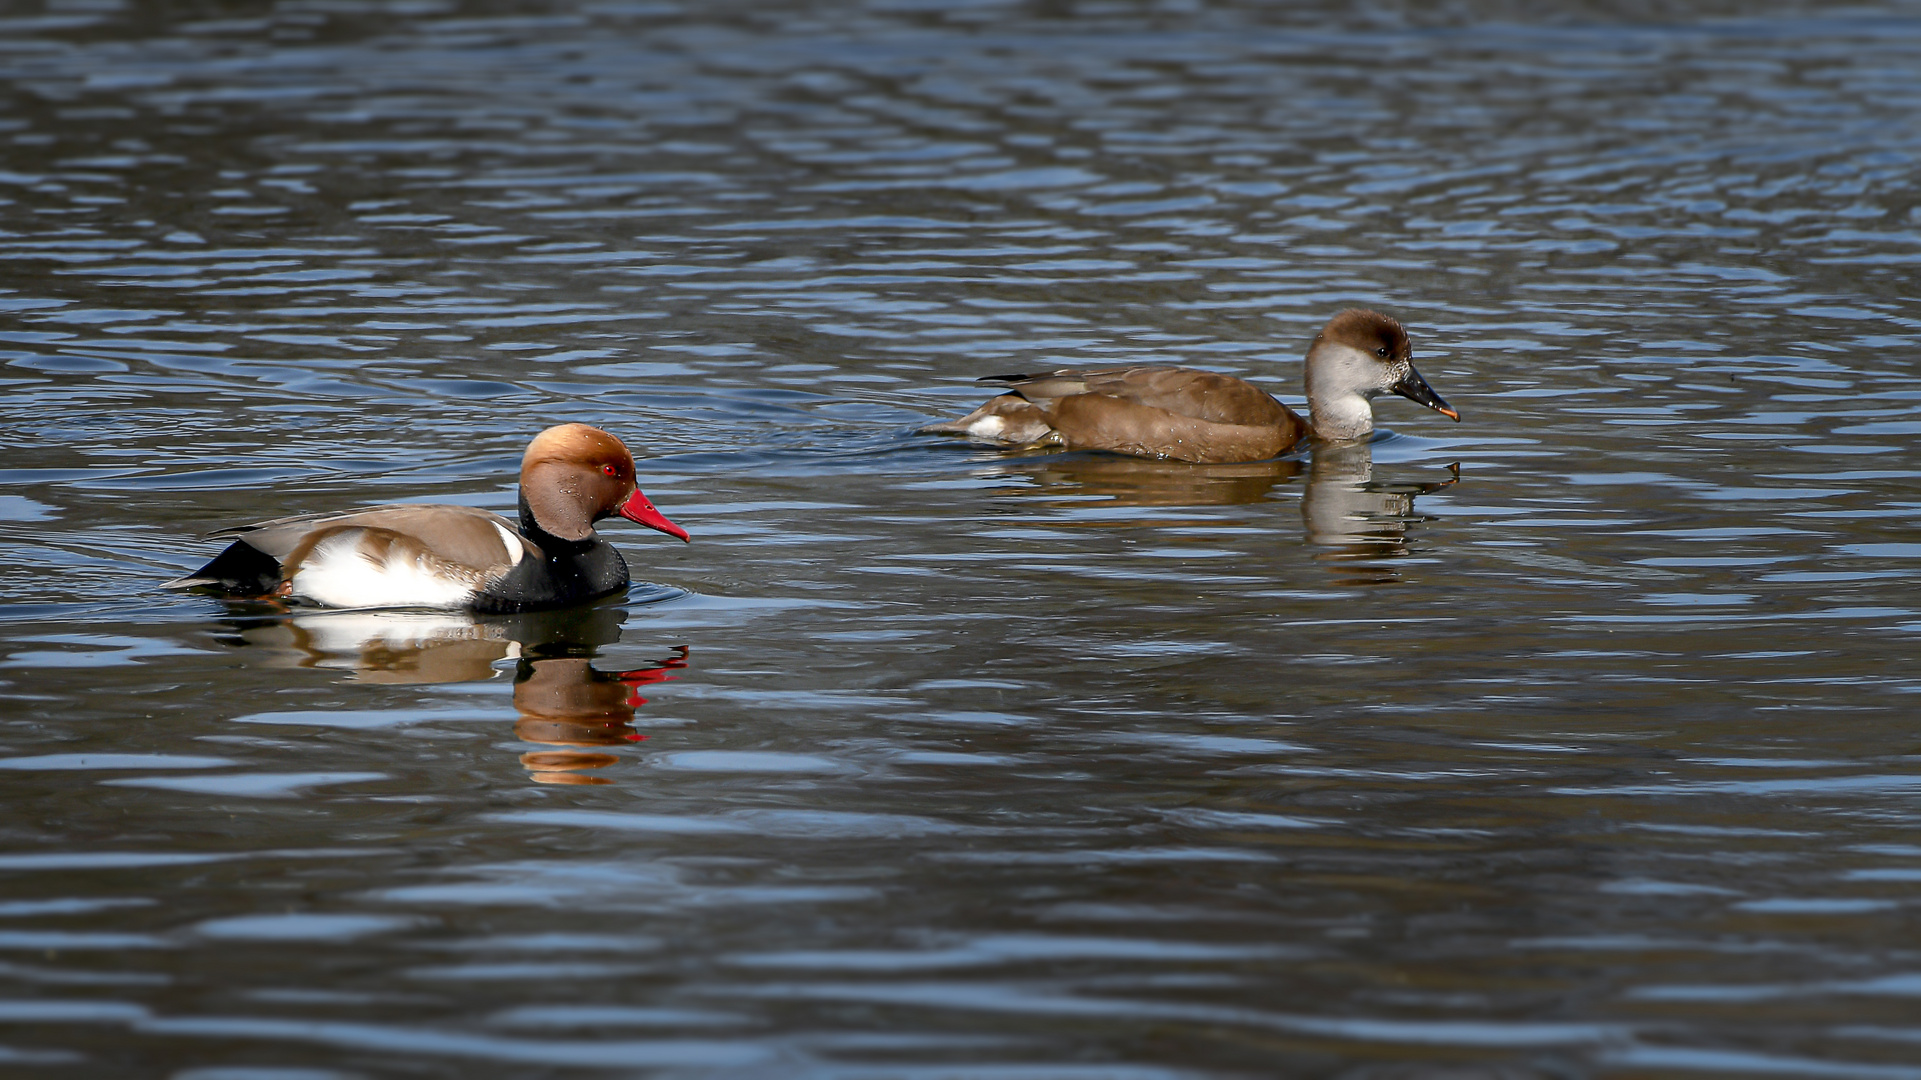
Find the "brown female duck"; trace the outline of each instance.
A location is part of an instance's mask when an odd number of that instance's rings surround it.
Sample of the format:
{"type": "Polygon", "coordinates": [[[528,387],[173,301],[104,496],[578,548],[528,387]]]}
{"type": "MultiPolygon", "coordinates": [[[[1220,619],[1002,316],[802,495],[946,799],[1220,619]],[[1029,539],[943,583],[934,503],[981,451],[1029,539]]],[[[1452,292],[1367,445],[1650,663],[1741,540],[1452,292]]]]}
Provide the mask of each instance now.
{"type": "Polygon", "coordinates": [[[1372,399],[1387,391],[1398,394],[1458,421],[1460,415],[1430,388],[1411,363],[1411,347],[1405,329],[1393,318],[1369,310],[1347,309],[1334,316],[1313,340],[1306,357],[1305,380],[1311,423],[1254,385],[1232,376],[1185,368],[1137,367],[989,377],[980,381],[1006,386],[1006,391],[964,417],[922,428],[923,432],[965,435],[972,439],[1014,449],[1058,447],[1200,463],[1247,462],[1279,457],[1312,438],[1334,443],[1364,439],[1374,430],[1372,399]]]}

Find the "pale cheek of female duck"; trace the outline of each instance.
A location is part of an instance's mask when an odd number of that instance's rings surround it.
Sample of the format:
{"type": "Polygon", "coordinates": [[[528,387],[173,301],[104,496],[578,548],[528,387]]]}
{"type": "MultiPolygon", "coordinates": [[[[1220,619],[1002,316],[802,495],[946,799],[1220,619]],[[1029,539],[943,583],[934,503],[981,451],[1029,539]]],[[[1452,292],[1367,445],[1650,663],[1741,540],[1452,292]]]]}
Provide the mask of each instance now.
{"type": "Polygon", "coordinates": [[[1323,363],[1314,380],[1329,395],[1355,394],[1370,399],[1385,391],[1394,384],[1398,374],[1392,365],[1358,349],[1344,346],[1329,356],[1323,363]]]}

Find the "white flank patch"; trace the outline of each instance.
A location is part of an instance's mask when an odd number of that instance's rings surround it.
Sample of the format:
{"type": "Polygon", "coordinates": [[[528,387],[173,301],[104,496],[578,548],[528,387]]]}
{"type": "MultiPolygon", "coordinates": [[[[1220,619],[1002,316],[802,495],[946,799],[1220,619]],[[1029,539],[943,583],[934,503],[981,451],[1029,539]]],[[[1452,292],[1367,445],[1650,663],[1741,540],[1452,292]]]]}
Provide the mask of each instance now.
{"type": "Polygon", "coordinates": [[[968,434],[972,437],[985,440],[992,440],[998,438],[1006,427],[1006,421],[1002,416],[991,415],[982,418],[968,427],[968,434]]]}
{"type": "Polygon", "coordinates": [[[470,604],[474,596],[474,586],[430,569],[414,558],[379,567],[359,551],[359,531],[344,531],[318,543],[291,581],[292,593],[297,598],[332,607],[354,608],[395,607],[460,608],[470,604]]]}
{"type": "Polygon", "coordinates": [[[492,521],[494,526],[501,537],[507,552],[507,563],[511,566],[517,564],[521,559],[525,551],[524,545],[516,534],[497,521],[492,521]]]}

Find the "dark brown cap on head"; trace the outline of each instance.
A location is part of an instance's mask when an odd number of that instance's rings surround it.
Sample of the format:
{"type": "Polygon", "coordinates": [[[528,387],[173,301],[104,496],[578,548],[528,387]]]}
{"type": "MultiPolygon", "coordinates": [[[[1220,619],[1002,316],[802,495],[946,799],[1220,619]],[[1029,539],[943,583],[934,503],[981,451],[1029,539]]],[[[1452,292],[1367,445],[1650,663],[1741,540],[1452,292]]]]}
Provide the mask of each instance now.
{"type": "Polygon", "coordinates": [[[1368,309],[1350,308],[1337,313],[1325,326],[1315,340],[1315,347],[1325,342],[1345,345],[1373,355],[1383,360],[1406,360],[1411,358],[1411,343],[1404,327],[1392,317],[1368,309]]]}
{"type": "Polygon", "coordinates": [[[522,460],[521,495],[541,529],[564,540],[582,541],[592,535],[592,523],[619,512],[625,501],[637,491],[633,458],[623,443],[613,435],[587,424],[571,423],[548,428],[533,438],[522,460]]]}
{"type": "Polygon", "coordinates": [[[631,453],[621,440],[604,430],[582,423],[569,423],[548,428],[537,435],[529,445],[523,457],[522,468],[523,478],[530,469],[544,463],[569,465],[597,471],[608,464],[614,467],[613,479],[634,482],[635,468],[631,453]]]}

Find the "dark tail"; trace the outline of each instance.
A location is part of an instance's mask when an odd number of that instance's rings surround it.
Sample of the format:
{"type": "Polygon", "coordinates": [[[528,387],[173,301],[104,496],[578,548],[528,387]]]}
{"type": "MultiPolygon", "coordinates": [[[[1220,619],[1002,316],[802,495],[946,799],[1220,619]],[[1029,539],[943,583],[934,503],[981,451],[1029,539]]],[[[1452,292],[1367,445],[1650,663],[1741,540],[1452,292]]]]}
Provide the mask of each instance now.
{"type": "Polygon", "coordinates": [[[280,585],[282,578],[281,566],[277,560],[242,541],[235,541],[208,563],[192,573],[163,583],[161,587],[176,589],[208,588],[227,595],[242,597],[256,597],[269,595],[280,585]]]}

